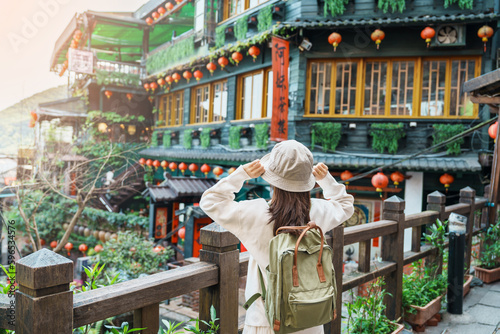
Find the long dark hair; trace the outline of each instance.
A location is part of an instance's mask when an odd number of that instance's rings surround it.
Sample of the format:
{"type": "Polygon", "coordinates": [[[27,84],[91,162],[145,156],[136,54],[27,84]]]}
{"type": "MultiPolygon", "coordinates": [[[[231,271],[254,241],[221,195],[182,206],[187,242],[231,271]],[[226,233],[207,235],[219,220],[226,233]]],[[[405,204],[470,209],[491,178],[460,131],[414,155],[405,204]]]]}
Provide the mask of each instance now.
{"type": "MultiPolygon", "coordinates": [[[[278,228],[286,226],[305,226],[310,221],[310,217],[309,213],[311,204],[310,192],[290,192],[274,187],[274,190],[271,203],[270,202],[269,211],[271,217],[268,224],[273,223],[273,235],[275,235],[278,228]]],[[[289,229],[289,232],[296,234],[300,234],[301,233],[289,229]]]]}

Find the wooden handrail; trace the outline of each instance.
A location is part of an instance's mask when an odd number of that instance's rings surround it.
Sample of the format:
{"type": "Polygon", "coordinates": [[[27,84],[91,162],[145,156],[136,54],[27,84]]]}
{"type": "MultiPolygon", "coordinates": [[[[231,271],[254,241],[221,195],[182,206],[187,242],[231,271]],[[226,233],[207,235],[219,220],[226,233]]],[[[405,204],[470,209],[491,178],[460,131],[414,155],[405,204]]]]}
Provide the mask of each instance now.
{"type": "Polygon", "coordinates": [[[344,233],[344,245],[352,244],[358,242],[369,240],[374,238],[391,234],[397,232],[397,222],[388,220],[382,220],[376,222],[360,225],[345,228],[344,233]]]}

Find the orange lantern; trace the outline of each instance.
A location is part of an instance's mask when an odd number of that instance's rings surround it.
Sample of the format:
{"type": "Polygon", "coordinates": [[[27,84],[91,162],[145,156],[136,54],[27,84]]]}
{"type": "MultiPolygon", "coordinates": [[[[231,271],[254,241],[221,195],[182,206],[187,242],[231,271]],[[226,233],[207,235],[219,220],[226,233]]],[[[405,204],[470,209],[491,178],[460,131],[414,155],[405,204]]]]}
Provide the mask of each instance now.
{"type": "Polygon", "coordinates": [[[435,31],[434,29],[430,27],[425,27],[421,32],[421,38],[424,39],[427,44],[427,47],[429,47],[431,40],[435,35],[435,31]]]}
{"type": "Polygon", "coordinates": [[[211,171],[211,167],[209,165],[205,164],[203,164],[200,170],[205,174],[205,177],[207,177],[209,172],[211,171]]]}
{"type": "Polygon", "coordinates": [[[161,166],[165,171],[168,166],[168,162],[164,160],[161,162],[161,166]]]}
{"type": "Polygon", "coordinates": [[[218,63],[220,66],[222,71],[224,68],[224,67],[228,65],[228,59],[225,57],[223,56],[218,59],[218,63]]]}
{"type": "Polygon", "coordinates": [[[176,84],[181,78],[180,74],[177,73],[177,72],[173,74],[172,77],[176,84]]]}
{"type": "Polygon", "coordinates": [[[232,56],[231,56],[232,58],[236,63],[237,66],[242,59],[243,61],[243,55],[239,52],[235,51],[237,52],[233,52],[232,56]]]}
{"type": "Polygon", "coordinates": [[[38,118],[37,113],[33,110],[31,110],[30,113],[31,117],[34,122],[36,122],[38,118]]]}
{"type": "Polygon", "coordinates": [[[147,18],[145,19],[147,20],[145,20],[148,25],[154,24],[153,23],[153,19],[149,17],[147,18]]]}
{"type": "Polygon", "coordinates": [[[169,75],[165,77],[165,80],[170,86],[174,80],[173,79],[171,75],[169,75]]]}
{"type": "Polygon", "coordinates": [[[74,34],[73,38],[77,40],[80,40],[83,34],[81,30],[76,30],[74,34]]]}
{"type": "Polygon", "coordinates": [[[161,16],[165,14],[166,13],[166,9],[163,7],[159,7],[157,11],[160,15],[161,16]]]}
{"type": "Polygon", "coordinates": [[[496,142],[498,127],[498,121],[492,124],[491,124],[488,130],[488,135],[489,133],[490,138],[494,139],[496,142]]]}
{"type": "Polygon", "coordinates": [[[111,91],[108,90],[107,89],[104,93],[107,98],[109,99],[113,94],[111,91]]]}
{"type": "Polygon", "coordinates": [[[224,171],[223,170],[221,167],[215,167],[213,170],[213,174],[216,175],[217,179],[220,175],[222,175],[224,171]]]}
{"type": "Polygon", "coordinates": [[[40,239],[40,243],[42,247],[43,246],[47,243],[46,242],[44,239],[40,239]]]}
{"type": "Polygon", "coordinates": [[[148,99],[150,103],[153,103],[154,101],[154,97],[152,96],[148,96],[148,99]]]}
{"type": "Polygon", "coordinates": [[[345,181],[346,189],[350,182],[346,180],[352,179],[353,175],[350,171],[346,170],[340,174],[340,177],[342,181],[345,181]]]}
{"type": "Polygon", "coordinates": [[[147,162],[146,161],[144,158],[140,158],[138,162],[139,162],[140,165],[143,165],[147,162]]]}
{"type": "Polygon", "coordinates": [[[188,84],[193,75],[192,74],[190,71],[186,71],[183,73],[183,77],[187,80],[188,84]]]}
{"type": "Polygon", "coordinates": [[[171,162],[169,165],[169,168],[173,171],[175,171],[177,168],[177,164],[175,162],[171,162]]]}
{"type": "Polygon", "coordinates": [[[212,76],[213,74],[216,69],[216,64],[212,62],[209,62],[206,66],[206,67],[210,72],[212,76]]]}
{"type": "Polygon", "coordinates": [[[160,16],[158,12],[154,12],[150,15],[152,16],[154,20],[157,20],[159,17],[160,16]]]}
{"type": "Polygon", "coordinates": [[[73,244],[70,242],[69,242],[63,247],[68,251],[67,255],[68,253],[68,256],[70,256],[70,252],[73,248],[73,244]]]}
{"type": "Polygon", "coordinates": [[[166,83],[166,82],[164,78],[161,78],[157,80],[157,82],[162,88],[166,83]]]}
{"type": "Polygon", "coordinates": [[[250,55],[253,57],[253,61],[255,62],[255,60],[260,53],[260,49],[258,47],[254,46],[253,46],[249,48],[248,53],[250,55]]]}
{"type": "Polygon", "coordinates": [[[179,238],[184,240],[185,236],[185,227],[183,227],[178,230],[178,234],[179,238]]]}
{"type": "Polygon", "coordinates": [[[328,41],[334,48],[334,52],[336,52],[336,48],[340,43],[342,40],[341,34],[334,32],[328,37],[328,41]]]}
{"type": "Polygon", "coordinates": [[[149,83],[144,83],[144,85],[143,86],[146,91],[149,91],[150,87],[151,88],[149,83]]]}
{"type": "Polygon", "coordinates": [[[203,78],[203,74],[200,70],[196,70],[193,74],[193,75],[196,79],[198,81],[203,78]]]}
{"type": "Polygon", "coordinates": [[[146,165],[151,167],[153,165],[153,161],[150,159],[149,158],[146,162],[146,165]]]}
{"type": "Polygon", "coordinates": [[[228,173],[229,175],[233,173],[236,169],[235,167],[231,167],[230,169],[229,167],[228,173]]]}
{"type": "Polygon", "coordinates": [[[486,25],[483,25],[478,31],[478,37],[480,37],[484,43],[484,52],[486,52],[486,44],[488,41],[488,39],[492,37],[494,33],[493,29],[490,27],[486,25]]]}
{"type": "Polygon", "coordinates": [[[158,253],[162,252],[165,248],[163,246],[159,245],[153,248],[153,252],[158,253]]]}
{"type": "Polygon", "coordinates": [[[449,186],[450,188],[451,183],[455,182],[454,181],[454,177],[446,173],[442,175],[441,174],[440,180],[439,178],[441,184],[442,183],[445,187],[447,193],[449,186]]]}
{"type": "Polygon", "coordinates": [[[153,163],[153,166],[156,168],[160,167],[160,162],[157,160],[156,159],[153,163]]]}
{"type": "Polygon", "coordinates": [[[404,181],[405,177],[404,176],[401,172],[397,171],[395,172],[393,172],[390,176],[390,178],[393,182],[396,188],[400,183],[404,181]]]}
{"type": "Polygon", "coordinates": [[[176,3],[179,4],[184,0],[175,0],[176,3]]]}
{"type": "Polygon", "coordinates": [[[376,29],[371,35],[371,39],[375,42],[377,46],[377,51],[379,48],[379,46],[381,42],[385,37],[385,33],[381,30],[380,29],[376,29]]]}
{"type": "Polygon", "coordinates": [[[101,252],[103,250],[103,246],[99,244],[94,247],[94,251],[97,253],[101,252]]]}
{"type": "Polygon", "coordinates": [[[158,88],[158,84],[156,82],[152,82],[151,84],[150,82],[150,87],[152,90],[154,94],[155,89],[158,88]]]}
{"type": "Polygon", "coordinates": [[[379,172],[373,176],[371,180],[372,185],[375,187],[377,192],[379,192],[380,196],[381,198],[382,196],[382,192],[384,187],[385,189],[388,185],[389,181],[386,175],[381,172],[379,172]]]}
{"type": "Polygon", "coordinates": [[[86,244],[83,244],[79,245],[79,250],[82,252],[86,252],[88,250],[88,246],[86,244]]]}
{"type": "Polygon", "coordinates": [[[170,11],[171,10],[175,7],[174,6],[171,2],[167,2],[165,5],[165,8],[170,11]]]}
{"type": "Polygon", "coordinates": [[[56,248],[57,246],[57,241],[53,241],[50,243],[50,247],[52,248],[56,248]]]}
{"type": "Polygon", "coordinates": [[[195,174],[195,173],[199,168],[195,163],[191,163],[189,166],[189,170],[191,171],[194,176],[195,174]]]}
{"type": "Polygon", "coordinates": [[[182,173],[184,176],[184,172],[187,170],[188,166],[183,162],[181,162],[178,166],[179,169],[182,173]]]}
{"type": "Polygon", "coordinates": [[[132,97],[133,99],[133,94],[131,93],[127,93],[126,96],[129,101],[131,101],[132,97]]]}

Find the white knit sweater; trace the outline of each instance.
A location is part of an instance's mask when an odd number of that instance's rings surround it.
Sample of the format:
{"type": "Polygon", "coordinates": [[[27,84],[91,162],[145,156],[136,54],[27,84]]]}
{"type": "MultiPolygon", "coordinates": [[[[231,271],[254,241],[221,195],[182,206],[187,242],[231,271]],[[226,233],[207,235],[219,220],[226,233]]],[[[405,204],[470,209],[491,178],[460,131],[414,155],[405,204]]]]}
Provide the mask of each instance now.
{"type": "MultiPolygon", "coordinates": [[[[264,273],[269,261],[269,242],[273,236],[273,225],[268,223],[270,216],[267,201],[262,198],[238,202],[234,201],[236,193],[240,191],[245,181],[251,179],[241,165],[235,172],[220,181],[204,193],[200,202],[200,206],[209,217],[238,237],[245,247],[251,254],[248,267],[247,280],[245,295],[246,300],[261,290],[258,275],[258,265],[264,273]]],[[[331,175],[327,174],[325,178],[317,182],[323,190],[324,199],[311,199],[310,218],[326,233],[350,218],[354,210],[353,204],[354,200],[352,196],[346,193],[344,185],[338,184],[331,175]]],[[[244,333],[255,334],[273,333],[266,318],[262,300],[258,299],[248,310],[246,316],[244,333]]],[[[305,330],[296,333],[310,334],[323,333],[322,326],[305,330]]]]}

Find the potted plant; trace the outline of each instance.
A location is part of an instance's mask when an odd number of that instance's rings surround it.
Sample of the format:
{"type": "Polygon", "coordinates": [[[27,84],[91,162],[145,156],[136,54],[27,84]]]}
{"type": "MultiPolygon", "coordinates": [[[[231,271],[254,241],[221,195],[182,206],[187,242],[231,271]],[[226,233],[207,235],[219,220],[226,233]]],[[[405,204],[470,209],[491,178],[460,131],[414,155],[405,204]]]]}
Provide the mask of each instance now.
{"type": "Polygon", "coordinates": [[[416,261],[413,265],[413,272],[408,275],[403,275],[403,281],[402,302],[404,318],[408,323],[421,326],[438,313],[441,308],[441,300],[446,291],[447,285],[447,277],[441,273],[442,269],[442,261],[444,250],[444,244],[446,232],[446,222],[442,222],[438,219],[435,224],[429,227],[429,233],[424,233],[424,239],[437,249],[437,253],[434,260],[427,258],[426,266],[423,265],[422,260],[416,261]]]}
{"type": "Polygon", "coordinates": [[[463,291],[463,295],[464,297],[469,293],[470,289],[470,285],[473,278],[473,275],[467,274],[464,277],[463,291]]]}
{"type": "Polygon", "coordinates": [[[475,276],[482,280],[484,283],[489,283],[500,280],[500,220],[497,224],[491,227],[480,237],[482,242],[482,251],[479,260],[479,266],[474,267],[475,269],[475,276]]]}
{"type": "Polygon", "coordinates": [[[403,325],[392,322],[386,317],[385,312],[386,305],[383,302],[386,295],[391,295],[382,288],[386,284],[381,276],[375,282],[368,287],[367,296],[356,296],[351,303],[346,303],[344,304],[347,308],[348,315],[347,320],[347,330],[349,333],[368,334],[374,333],[385,334],[395,334],[399,333],[404,329],[403,325]]]}

